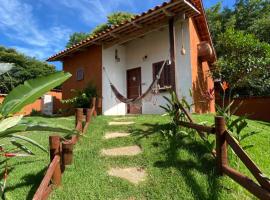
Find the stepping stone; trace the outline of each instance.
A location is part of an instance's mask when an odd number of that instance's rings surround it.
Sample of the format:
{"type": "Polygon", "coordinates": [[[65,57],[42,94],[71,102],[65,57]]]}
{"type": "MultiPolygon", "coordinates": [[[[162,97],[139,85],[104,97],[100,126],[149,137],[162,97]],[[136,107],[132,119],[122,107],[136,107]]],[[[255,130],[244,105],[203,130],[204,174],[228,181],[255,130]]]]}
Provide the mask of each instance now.
{"type": "Polygon", "coordinates": [[[130,182],[136,185],[145,180],[146,175],[147,175],[144,169],[140,168],[113,168],[108,171],[108,175],[118,177],[129,181],[130,182]]]}
{"type": "Polygon", "coordinates": [[[111,139],[115,138],[126,137],[130,135],[130,133],[122,133],[118,132],[115,132],[111,133],[105,133],[107,134],[103,137],[106,139],[111,139]]]}
{"type": "Polygon", "coordinates": [[[117,121],[120,120],[118,121],[123,120],[131,120],[137,118],[135,117],[117,117],[119,118],[114,118],[112,119],[117,121]]]}
{"type": "Polygon", "coordinates": [[[115,148],[111,149],[103,149],[101,150],[101,154],[107,156],[134,156],[140,154],[142,151],[140,147],[135,145],[136,146],[131,146],[115,148]]]}
{"type": "Polygon", "coordinates": [[[109,124],[110,126],[115,125],[130,125],[136,123],[134,122],[109,122],[109,124]]]}

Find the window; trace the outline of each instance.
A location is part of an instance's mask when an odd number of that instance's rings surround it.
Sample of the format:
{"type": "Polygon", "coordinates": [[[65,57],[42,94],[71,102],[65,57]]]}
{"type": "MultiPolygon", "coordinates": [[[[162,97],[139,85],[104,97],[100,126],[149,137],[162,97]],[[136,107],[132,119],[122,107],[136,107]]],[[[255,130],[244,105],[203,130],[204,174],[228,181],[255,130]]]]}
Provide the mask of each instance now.
{"type": "Polygon", "coordinates": [[[78,70],[77,68],[76,77],[77,81],[80,81],[84,79],[84,69],[83,68],[79,68],[78,70]]]}
{"type": "MultiPolygon", "coordinates": [[[[166,63],[164,68],[160,76],[160,79],[158,83],[161,90],[164,89],[168,89],[172,87],[173,85],[173,81],[174,79],[172,71],[172,68],[170,64],[166,63]]],[[[158,74],[160,70],[164,63],[164,61],[160,61],[162,62],[154,63],[153,66],[153,79],[155,79],[157,74],[158,74]]]]}

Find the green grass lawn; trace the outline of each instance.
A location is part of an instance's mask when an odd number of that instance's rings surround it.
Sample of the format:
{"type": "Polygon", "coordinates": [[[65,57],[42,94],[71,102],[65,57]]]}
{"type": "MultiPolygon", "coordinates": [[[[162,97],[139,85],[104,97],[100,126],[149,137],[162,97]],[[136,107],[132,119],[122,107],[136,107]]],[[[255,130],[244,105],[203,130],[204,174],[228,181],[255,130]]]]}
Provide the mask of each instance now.
{"type": "MultiPolygon", "coordinates": [[[[8,161],[8,177],[5,196],[7,200],[12,199],[12,200],[31,199],[38,187],[46,171],[47,167],[49,163],[49,155],[43,151],[25,143],[35,154],[35,156],[27,157],[10,158],[8,161]]],[[[39,122],[45,125],[46,124],[53,127],[54,126],[61,125],[68,128],[73,128],[74,122],[74,118],[54,118],[32,117],[27,117],[26,120],[35,122],[39,122]]],[[[44,147],[48,147],[49,140],[48,142],[49,135],[55,134],[54,133],[44,132],[36,132],[29,134],[28,133],[20,134],[31,138],[43,145],[44,147]]],[[[0,164],[1,172],[5,169],[5,164],[2,159],[0,164]]],[[[3,176],[1,173],[1,180],[3,176]]]]}
{"type": "MultiPolygon", "coordinates": [[[[66,169],[63,179],[62,186],[53,192],[50,199],[78,199],[125,200],[130,198],[141,199],[226,199],[255,199],[251,194],[227,177],[217,177],[215,169],[215,160],[208,154],[207,150],[199,138],[182,140],[171,142],[165,139],[161,134],[161,130],[168,129],[169,118],[155,115],[145,115],[134,118],[136,125],[110,127],[108,123],[113,117],[98,116],[92,123],[86,136],[76,145],[74,153],[74,163],[66,169]],[[108,176],[106,172],[110,167],[143,167],[148,174],[146,181],[136,186],[122,179],[108,176]],[[128,157],[112,157],[114,158],[100,156],[101,149],[133,145],[135,144],[140,145],[144,152],[136,156],[128,157]],[[130,137],[107,140],[102,139],[105,133],[113,131],[127,131],[133,134],[130,137]]],[[[31,199],[43,176],[46,168],[49,161],[48,156],[39,150],[34,151],[38,154],[32,158],[22,158],[14,159],[8,163],[14,167],[10,172],[9,176],[6,196],[10,199],[31,199]]],[[[270,175],[270,124],[263,122],[249,121],[249,129],[256,130],[260,130],[260,133],[246,140],[245,143],[250,144],[256,144],[253,148],[248,150],[249,155],[260,167],[265,174],[270,175]]],[[[73,118],[50,118],[32,117],[28,120],[42,121],[54,124],[60,124],[72,128],[74,124],[73,118]]],[[[48,147],[48,133],[33,133],[30,137],[36,140],[48,147]]],[[[214,117],[209,115],[193,115],[196,121],[207,121],[210,126],[213,122],[214,117]]],[[[239,170],[249,175],[248,170],[243,167],[240,163],[239,170]]],[[[232,166],[236,166],[234,157],[230,154],[232,166]]]]}

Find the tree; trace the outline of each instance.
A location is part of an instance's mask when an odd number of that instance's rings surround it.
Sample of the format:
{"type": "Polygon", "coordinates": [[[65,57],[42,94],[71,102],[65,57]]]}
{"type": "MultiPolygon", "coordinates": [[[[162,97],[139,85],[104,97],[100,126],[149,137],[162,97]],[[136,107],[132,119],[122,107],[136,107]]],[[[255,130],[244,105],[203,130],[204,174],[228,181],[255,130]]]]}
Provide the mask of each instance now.
{"type": "Polygon", "coordinates": [[[116,25],[120,24],[126,21],[130,21],[134,16],[134,14],[125,12],[116,12],[114,13],[113,13],[108,16],[107,17],[107,23],[109,26],[116,25]]]}
{"type": "Polygon", "coordinates": [[[268,0],[236,0],[236,2],[234,10],[234,14],[236,17],[236,25],[237,29],[249,32],[250,33],[254,34],[262,41],[264,41],[270,43],[269,34],[270,24],[269,26],[270,20],[270,1],[268,0]]]}
{"type": "Polygon", "coordinates": [[[219,35],[217,45],[216,43],[218,49],[223,49],[222,55],[219,58],[214,71],[213,69],[213,76],[216,78],[220,78],[224,81],[228,82],[230,86],[230,90],[234,90],[233,92],[238,94],[247,95],[256,95],[269,94],[270,90],[270,43],[262,42],[253,35],[232,29],[228,29],[226,32],[219,35]]]}
{"type": "Polygon", "coordinates": [[[233,8],[222,8],[221,2],[213,6],[206,11],[210,28],[214,43],[215,48],[219,59],[216,65],[219,69],[214,71],[215,77],[221,76],[224,81],[228,81],[232,87],[235,94],[240,95],[270,95],[269,82],[270,82],[269,69],[270,64],[268,61],[269,57],[270,31],[270,0],[237,0],[233,8]]]}
{"type": "Polygon", "coordinates": [[[91,35],[86,33],[80,32],[77,32],[73,33],[71,36],[70,34],[70,38],[66,46],[66,48],[68,48],[75,44],[76,44],[90,36],[91,35]]]}
{"type": "Polygon", "coordinates": [[[46,75],[53,73],[55,70],[54,66],[37,60],[37,59],[29,57],[19,53],[14,49],[6,48],[2,46],[0,46],[0,64],[1,62],[8,63],[13,63],[15,66],[7,73],[0,75],[0,93],[8,93],[13,88],[27,80],[46,75]]]}
{"type": "Polygon", "coordinates": [[[96,27],[89,33],[82,33],[84,32],[76,33],[76,32],[71,35],[69,40],[66,46],[67,48],[72,46],[72,45],[76,44],[85,39],[88,37],[91,37],[96,35],[99,33],[104,31],[112,26],[117,25],[130,20],[134,17],[134,14],[125,12],[116,12],[107,16],[107,22],[103,24],[101,24],[96,27]]]}

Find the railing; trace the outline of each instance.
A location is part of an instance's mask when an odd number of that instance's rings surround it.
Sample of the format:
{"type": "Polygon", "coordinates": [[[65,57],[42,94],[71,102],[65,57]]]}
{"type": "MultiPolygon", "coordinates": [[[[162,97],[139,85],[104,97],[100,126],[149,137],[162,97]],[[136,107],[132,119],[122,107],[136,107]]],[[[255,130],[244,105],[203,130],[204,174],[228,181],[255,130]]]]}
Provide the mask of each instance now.
{"type": "Polygon", "coordinates": [[[210,127],[196,124],[192,121],[190,117],[188,119],[193,122],[180,122],[179,125],[197,130],[200,135],[202,135],[202,133],[215,134],[216,138],[216,148],[215,155],[217,163],[217,171],[219,175],[227,175],[254,195],[258,198],[263,200],[270,199],[270,182],[268,178],[264,175],[258,167],[241,147],[235,139],[226,129],[226,123],[223,117],[217,116],[219,117],[215,117],[215,127],[210,127]],[[227,153],[227,149],[228,145],[230,146],[235,153],[240,159],[243,163],[248,169],[258,182],[258,183],[254,182],[253,180],[241,173],[230,167],[228,163],[227,153]]]}
{"type": "Polygon", "coordinates": [[[57,135],[49,137],[50,155],[50,163],[46,173],[42,181],[33,198],[33,200],[46,200],[49,196],[53,188],[61,185],[62,174],[64,173],[66,165],[72,165],[73,153],[73,147],[78,141],[81,135],[85,134],[87,131],[90,123],[93,116],[97,116],[96,105],[96,98],[93,98],[92,105],[92,109],[86,109],[86,115],[84,115],[84,109],[80,108],[77,108],[75,114],[75,129],[81,134],[73,135],[69,140],[63,139],[57,135]]]}

